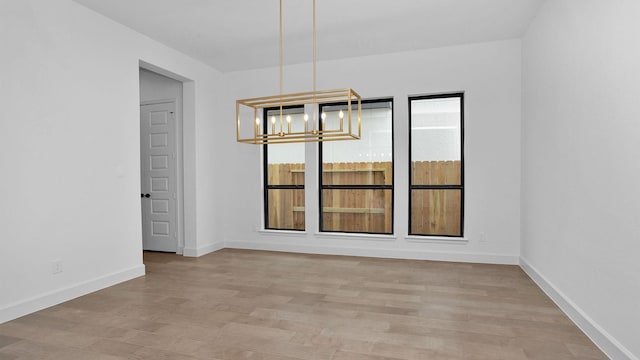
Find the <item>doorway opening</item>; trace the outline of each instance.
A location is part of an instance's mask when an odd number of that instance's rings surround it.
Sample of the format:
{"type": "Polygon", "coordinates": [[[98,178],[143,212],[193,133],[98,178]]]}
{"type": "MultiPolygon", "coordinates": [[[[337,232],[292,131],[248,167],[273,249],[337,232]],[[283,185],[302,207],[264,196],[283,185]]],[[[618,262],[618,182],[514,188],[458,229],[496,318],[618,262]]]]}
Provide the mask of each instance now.
{"type": "Polygon", "coordinates": [[[141,67],[139,71],[140,97],[140,132],[141,188],[142,242],[144,251],[158,251],[183,254],[185,245],[184,234],[184,180],[182,135],[183,115],[183,83],[179,81],[141,67]]]}

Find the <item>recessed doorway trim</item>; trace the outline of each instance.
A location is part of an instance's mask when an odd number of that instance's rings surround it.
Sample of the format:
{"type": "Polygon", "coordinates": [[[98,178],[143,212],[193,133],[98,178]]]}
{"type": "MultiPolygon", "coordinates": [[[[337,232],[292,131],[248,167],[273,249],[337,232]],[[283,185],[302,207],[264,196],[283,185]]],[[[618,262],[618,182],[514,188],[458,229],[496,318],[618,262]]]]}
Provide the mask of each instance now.
{"type": "Polygon", "coordinates": [[[143,60],[139,60],[139,68],[154,72],[172,79],[182,82],[183,94],[181,107],[182,111],[182,118],[177,127],[178,141],[178,172],[179,190],[182,194],[178,207],[180,214],[181,230],[178,234],[182,237],[180,241],[182,254],[186,256],[199,256],[206,252],[199,251],[197,239],[196,182],[196,173],[195,120],[196,116],[195,107],[195,98],[196,94],[195,83],[193,79],[143,60]]]}

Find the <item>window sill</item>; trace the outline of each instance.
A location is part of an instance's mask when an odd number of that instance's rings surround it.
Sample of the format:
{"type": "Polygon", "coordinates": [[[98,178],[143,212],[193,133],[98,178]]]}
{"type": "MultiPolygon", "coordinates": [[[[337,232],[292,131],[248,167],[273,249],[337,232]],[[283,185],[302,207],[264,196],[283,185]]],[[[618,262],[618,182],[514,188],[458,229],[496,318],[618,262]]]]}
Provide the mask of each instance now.
{"type": "Polygon", "coordinates": [[[405,235],[404,238],[407,242],[424,243],[449,244],[464,245],[469,243],[469,239],[464,237],[459,237],[427,236],[405,235]]]}
{"type": "Polygon", "coordinates": [[[262,230],[257,230],[258,233],[263,235],[270,236],[276,236],[297,237],[304,237],[307,235],[307,231],[286,230],[264,229],[260,229],[262,230]]]}
{"type": "MultiPolygon", "coordinates": [[[[317,238],[338,239],[369,241],[377,241],[390,242],[398,240],[396,235],[375,234],[355,233],[327,232],[316,232],[312,234],[317,238]]],[[[407,242],[418,243],[449,244],[450,245],[465,245],[469,243],[469,239],[464,237],[423,236],[411,235],[406,235],[403,237],[407,242]]],[[[284,237],[306,237],[309,233],[305,231],[285,230],[264,229],[256,231],[260,234],[265,236],[284,237]]]]}
{"type": "Polygon", "coordinates": [[[313,235],[318,238],[323,238],[356,240],[373,241],[394,241],[398,239],[395,235],[379,234],[352,233],[331,232],[317,232],[313,235]]]}

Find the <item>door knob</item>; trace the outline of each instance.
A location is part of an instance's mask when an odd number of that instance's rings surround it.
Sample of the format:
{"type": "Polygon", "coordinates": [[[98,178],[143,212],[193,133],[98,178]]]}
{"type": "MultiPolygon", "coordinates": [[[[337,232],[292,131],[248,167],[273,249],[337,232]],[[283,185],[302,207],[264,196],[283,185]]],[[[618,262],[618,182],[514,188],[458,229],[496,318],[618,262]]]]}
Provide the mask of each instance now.
{"type": "Polygon", "coordinates": [[[150,197],[150,193],[149,195],[148,193],[144,195],[145,198],[149,198],[150,197]]]}

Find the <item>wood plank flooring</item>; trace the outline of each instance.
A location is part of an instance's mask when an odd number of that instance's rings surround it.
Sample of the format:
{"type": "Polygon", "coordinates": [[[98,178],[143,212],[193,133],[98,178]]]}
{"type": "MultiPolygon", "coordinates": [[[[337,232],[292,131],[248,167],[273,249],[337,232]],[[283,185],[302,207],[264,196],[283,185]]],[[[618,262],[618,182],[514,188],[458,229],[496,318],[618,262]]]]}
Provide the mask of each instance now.
{"type": "Polygon", "coordinates": [[[59,305],[0,325],[0,360],[151,359],[175,359],[330,360],[496,359],[515,360],[552,359],[607,359],[594,345],[517,266],[492,265],[311,255],[225,249],[198,259],[160,253],[145,253],[146,276],[59,305]]]}

